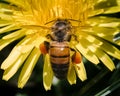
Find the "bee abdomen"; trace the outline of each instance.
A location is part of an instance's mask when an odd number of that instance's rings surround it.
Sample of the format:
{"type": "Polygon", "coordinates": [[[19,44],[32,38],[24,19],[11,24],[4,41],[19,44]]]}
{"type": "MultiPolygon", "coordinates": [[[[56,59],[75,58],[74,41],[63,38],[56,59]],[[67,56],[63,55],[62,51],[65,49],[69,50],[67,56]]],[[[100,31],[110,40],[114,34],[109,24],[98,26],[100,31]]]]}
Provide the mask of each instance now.
{"type": "Polygon", "coordinates": [[[62,79],[67,77],[67,75],[69,64],[63,64],[65,65],[57,64],[53,64],[52,62],[52,66],[54,74],[57,78],[62,79]]]}
{"type": "Polygon", "coordinates": [[[55,42],[51,44],[50,47],[50,60],[54,74],[57,78],[62,79],[62,78],[66,78],[68,71],[70,60],[70,50],[68,44],[68,43],[63,42],[65,43],[61,42],[63,43],[55,43],[55,42]]]}

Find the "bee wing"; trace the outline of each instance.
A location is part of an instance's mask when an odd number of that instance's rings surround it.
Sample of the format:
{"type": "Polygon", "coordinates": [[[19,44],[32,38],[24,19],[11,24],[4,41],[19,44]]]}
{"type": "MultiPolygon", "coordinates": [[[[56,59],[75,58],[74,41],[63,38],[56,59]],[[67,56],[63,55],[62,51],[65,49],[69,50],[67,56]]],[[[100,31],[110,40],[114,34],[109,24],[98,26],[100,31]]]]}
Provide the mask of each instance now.
{"type": "Polygon", "coordinates": [[[70,66],[68,72],[67,79],[71,85],[74,84],[76,84],[76,74],[74,68],[74,67],[71,61],[70,62],[70,66]]]}
{"type": "Polygon", "coordinates": [[[53,72],[51,67],[49,54],[46,54],[44,63],[43,72],[43,83],[44,87],[46,90],[50,90],[52,85],[53,76],[53,72]]]}

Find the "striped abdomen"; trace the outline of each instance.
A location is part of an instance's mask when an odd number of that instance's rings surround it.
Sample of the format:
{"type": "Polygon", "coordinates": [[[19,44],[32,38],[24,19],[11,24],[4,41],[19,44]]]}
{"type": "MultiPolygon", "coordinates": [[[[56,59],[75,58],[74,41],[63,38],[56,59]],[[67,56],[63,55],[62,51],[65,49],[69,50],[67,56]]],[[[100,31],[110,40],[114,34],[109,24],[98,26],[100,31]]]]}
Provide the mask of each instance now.
{"type": "Polygon", "coordinates": [[[54,42],[56,41],[50,43],[49,55],[50,53],[50,60],[54,74],[57,78],[62,79],[62,78],[66,78],[68,71],[70,60],[70,50],[68,42],[54,42]]]}

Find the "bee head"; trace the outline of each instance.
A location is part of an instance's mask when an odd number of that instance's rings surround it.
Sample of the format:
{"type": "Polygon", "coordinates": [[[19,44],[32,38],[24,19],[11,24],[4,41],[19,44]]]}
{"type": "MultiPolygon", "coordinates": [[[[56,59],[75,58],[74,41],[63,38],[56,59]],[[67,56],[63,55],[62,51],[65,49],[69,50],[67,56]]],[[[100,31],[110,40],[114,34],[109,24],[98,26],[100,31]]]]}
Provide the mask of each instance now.
{"type": "Polygon", "coordinates": [[[57,38],[62,40],[67,34],[69,31],[70,33],[71,28],[71,25],[69,21],[68,20],[64,20],[58,19],[54,24],[52,27],[52,31],[55,35],[57,38]]]}

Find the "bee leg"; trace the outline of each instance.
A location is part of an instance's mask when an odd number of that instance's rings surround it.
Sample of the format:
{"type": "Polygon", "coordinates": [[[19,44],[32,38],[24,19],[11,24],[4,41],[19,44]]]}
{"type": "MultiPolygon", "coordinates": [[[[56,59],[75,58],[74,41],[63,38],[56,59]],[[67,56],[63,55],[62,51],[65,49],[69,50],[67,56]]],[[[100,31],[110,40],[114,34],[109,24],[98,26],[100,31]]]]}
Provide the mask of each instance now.
{"type": "Polygon", "coordinates": [[[76,49],[70,48],[72,52],[73,50],[74,52],[74,54],[72,56],[72,62],[76,64],[77,64],[81,63],[82,59],[80,52],[75,50],[76,49]]]}
{"type": "Polygon", "coordinates": [[[66,35],[68,36],[64,38],[64,40],[70,42],[71,38],[71,35],[66,35]]]}
{"type": "Polygon", "coordinates": [[[49,42],[45,41],[42,43],[41,43],[39,47],[42,54],[47,54],[49,50],[49,42]]]}
{"type": "Polygon", "coordinates": [[[53,40],[51,41],[54,41],[54,38],[50,35],[52,34],[48,34],[47,33],[46,38],[53,40]]]}
{"type": "Polygon", "coordinates": [[[79,42],[76,35],[74,34],[71,35],[74,37],[75,41],[79,42]]]}

